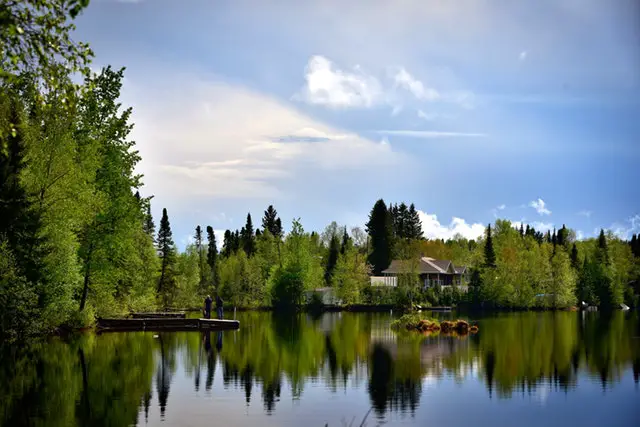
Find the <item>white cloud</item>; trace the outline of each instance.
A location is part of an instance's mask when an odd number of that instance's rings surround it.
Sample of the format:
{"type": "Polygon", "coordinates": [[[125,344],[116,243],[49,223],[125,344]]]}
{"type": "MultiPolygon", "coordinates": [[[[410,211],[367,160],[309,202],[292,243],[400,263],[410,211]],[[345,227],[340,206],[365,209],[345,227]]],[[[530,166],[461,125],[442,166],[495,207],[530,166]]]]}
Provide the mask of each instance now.
{"type": "Polygon", "coordinates": [[[544,232],[553,230],[555,224],[551,223],[546,223],[538,221],[534,221],[531,225],[537,231],[544,232]]]}
{"type": "Polygon", "coordinates": [[[436,214],[429,214],[419,210],[418,211],[419,216],[422,223],[422,229],[425,237],[432,239],[450,239],[459,234],[468,239],[476,239],[483,235],[485,228],[483,224],[479,223],[469,224],[463,219],[457,217],[453,217],[451,223],[448,225],[444,225],[439,222],[436,214]]]}
{"type": "Polygon", "coordinates": [[[528,56],[528,52],[525,50],[524,50],[520,52],[519,57],[520,61],[524,61],[527,57],[528,56]]]}
{"type": "Polygon", "coordinates": [[[504,210],[506,207],[506,205],[504,204],[502,204],[498,206],[495,208],[499,210],[504,210]]]}
{"type": "Polygon", "coordinates": [[[393,77],[395,84],[395,86],[404,88],[413,94],[418,100],[434,101],[440,99],[440,95],[438,91],[432,88],[425,87],[421,81],[414,78],[406,69],[401,67],[397,71],[393,77]]]}
{"type": "Polygon", "coordinates": [[[577,230],[576,233],[576,239],[579,240],[583,240],[585,237],[584,232],[581,230],[577,230]]]}
{"type": "Polygon", "coordinates": [[[334,108],[370,107],[380,102],[383,94],[382,86],[376,78],[367,74],[356,66],[353,71],[344,71],[339,69],[328,59],[319,55],[315,55],[309,61],[306,68],[306,85],[293,98],[313,104],[323,105],[334,108]]]}
{"type": "Polygon", "coordinates": [[[529,203],[529,206],[535,209],[539,215],[550,215],[552,212],[546,207],[546,203],[540,198],[538,198],[538,199],[529,203]]]}
{"type": "Polygon", "coordinates": [[[592,212],[588,210],[583,210],[579,212],[578,213],[579,216],[583,216],[589,218],[591,217],[592,212]]]}
{"type": "Polygon", "coordinates": [[[439,131],[429,131],[407,130],[377,130],[376,132],[381,134],[419,138],[430,138],[453,137],[484,137],[488,135],[481,133],[451,132],[439,131]]]}
{"type": "MultiPolygon", "coordinates": [[[[636,214],[626,220],[623,224],[619,223],[614,223],[610,228],[613,233],[617,236],[622,239],[630,239],[633,234],[640,233],[640,214],[636,214]]],[[[597,233],[594,232],[594,234],[600,233],[597,230],[597,233]]]]}
{"type": "Polygon", "coordinates": [[[272,198],[284,196],[281,187],[310,179],[313,183],[328,171],[366,170],[393,163],[400,158],[390,144],[371,140],[334,128],[298,112],[292,108],[265,95],[220,81],[200,79],[190,73],[174,72],[172,79],[161,78],[136,81],[135,89],[123,92],[124,105],[133,105],[133,119],[136,124],[132,135],[143,158],[138,170],[144,174],[145,191],[156,195],[160,206],[174,206],[184,199],[221,198],[272,198]]]}

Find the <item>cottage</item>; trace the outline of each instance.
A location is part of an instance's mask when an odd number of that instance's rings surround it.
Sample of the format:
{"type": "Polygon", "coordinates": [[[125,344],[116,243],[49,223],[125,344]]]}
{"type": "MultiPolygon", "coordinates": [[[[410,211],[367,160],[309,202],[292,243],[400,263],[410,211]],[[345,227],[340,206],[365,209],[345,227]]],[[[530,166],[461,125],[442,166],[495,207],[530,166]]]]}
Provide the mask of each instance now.
{"type": "Polygon", "coordinates": [[[461,290],[467,290],[468,274],[467,266],[454,266],[453,262],[449,260],[439,260],[428,257],[422,257],[418,260],[393,260],[388,268],[382,271],[382,277],[388,278],[395,277],[399,275],[413,273],[418,275],[424,288],[432,287],[438,285],[444,288],[454,285],[459,286],[461,290]]]}

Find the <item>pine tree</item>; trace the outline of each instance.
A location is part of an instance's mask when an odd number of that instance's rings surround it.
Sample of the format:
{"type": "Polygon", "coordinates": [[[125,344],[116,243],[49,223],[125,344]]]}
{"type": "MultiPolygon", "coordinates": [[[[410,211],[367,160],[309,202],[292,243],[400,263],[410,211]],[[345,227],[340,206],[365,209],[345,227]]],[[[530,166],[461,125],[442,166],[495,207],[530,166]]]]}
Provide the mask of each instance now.
{"type": "Polygon", "coordinates": [[[157,243],[158,253],[161,263],[161,273],[157,290],[158,294],[162,296],[166,305],[168,301],[168,293],[174,290],[170,288],[173,286],[173,268],[176,256],[176,250],[172,235],[170,224],[166,208],[163,208],[162,216],[158,233],[157,243]]]}
{"type": "Polygon", "coordinates": [[[351,239],[347,231],[346,227],[344,227],[340,252],[341,255],[345,255],[347,249],[351,239]]]}
{"type": "Polygon", "coordinates": [[[487,230],[487,234],[484,251],[485,259],[485,265],[488,267],[496,267],[496,257],[493,245],[491,230],[491,225],[488,225],[487,230]]]}
{"type": "Polygon", "coordinates": [[[565,246],[565,248],[568,244],[569,231],[564,224],[563,224],[562,228],[558,231],[557,236],[557,244],[561,246],[565,246]]]}
{"type": "Polygon", "coordinates": [[[250,213],[247,216],[246,224],[241,234],[241,240],[242,248],[249,258],[255,253],[255,237],[254,230],[250,213]]]}
{"type": "Polygon", "coordinates": [[[409,221],[408,226],[409,238],[414,239],[422,239],[423,237],[422,224],[417,210],[416,209],[414,204],[412,203],[409,208],[409,221]]]}
{"type": "Polygon", "coordinates": [[[525,233],[524,231],[523,224],[521,223],[519,231],[522,238],[523,236],[524,238],[525,233]]]}
{"type": "Polygon", "coordinates": [[[211,278],[214,289],[218,286],[217,263],[217,258],[218,254],[216,240],[214,231],[211,226],[207,226],[207,236],[208,242],[207,259],[207,263],[209,266],[212,277],[211,278]]]}
{"type": "Polygon", "coordinates": [[[143,228],[146,234],[148,234],[153,240],[155,243],[155,226],[152,215],[151,210],[150,202],[148,202],[146,207],[146,211],[144,219],[143,228]]]}
{"type": "Polygon", "coordinates": [[[264,211],[264,215],[262,219],[262,226],[264,230],[268,230],[273,236],[277,237],[281,237],[282,231],[282,227],[280,219],[277,215],[277,212],[272,205],[269,205],[266,211],[264,211]]]}
{"type": "Polygon", "coordinates": [[[380,199],[375,204],[370,213],[368,221],[366,225],[366,230],[370,236],[371,250],[368,259],[373,268],[373,273],[377,275],[381,274],[381,271],[387,268],[391,262],[393,242],[393,234],[392,219],[384,200],[380,199]]]}
{"type": "Polygon", "coordinates": [[[535,233],[536,232],[532,230],[528,224],[527,224],[525,232],[525,236],[533,236],[535,233]]]}
{"type": "Polygon", "coordinates": [[[338,260],[338,256],[340,251],[340,242],[338,236],[334,234],[331,238],[328,251],[327,260],[325,267],[325,282],[330,285],[333,274],[333,272],[336,266],[338,260]]]}
{"type": "Polygon", "coordinates": [[[640,242],[637,235],[635,233],[630,241],[630,245],[633,255],[636,257],[640,257],[640,242]]]}
{"type": "Polygon", "coordinates": [[[554,227],[553,233],[551,238],[551,242],[555,248],[556,244],[557,246],[557,237],[556,230],[554,227]]]}
{"type": "Polygon", "coordinates": [[[545,239],[547,243],[552,243],[552,239],[550,230],[548,230],[546,234],[545,239]]]}
{"type": "Polygon", "coordinates": [[[570,258],[571,259],[571,263],[574,268],[574,269],[578,270],[579,268],[578,252],[576,244],[574,243],[572,247],[570,258]]]}
{"type": "Polygon", "coordinates": [[[598,262],[605,265],[609,265],[610,261],[609,256],[608,246],[605,234],[603,229],[601,229],[598,239],[598,246],[596,258],[598,262]]]}
{"type": "Polygon", "coordinates": [[[204,263],[203,256],[204,258],[203,249],[203,234],[200,225],[197,225],[194,236],[196,249],[198,254],[199,264],[200,284],[204,283],[204,263]]]}
{"type": "Polygon", "coordinates": [[[231,231],[227,229],[224,234],[223,241],[222,253],[221,255],[228,258],[231,254],[232,252],[233,238],[232,233],[231,231]]]}

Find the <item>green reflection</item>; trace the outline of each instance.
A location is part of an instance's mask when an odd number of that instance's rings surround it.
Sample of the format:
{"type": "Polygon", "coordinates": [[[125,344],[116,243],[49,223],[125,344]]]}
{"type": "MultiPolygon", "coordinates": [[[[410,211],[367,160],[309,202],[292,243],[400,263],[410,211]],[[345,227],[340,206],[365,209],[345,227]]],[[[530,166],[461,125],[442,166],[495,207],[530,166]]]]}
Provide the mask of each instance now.
{"type": "Polygon", "coordinates": [[[171,388],[177,374],[191,379],[194,391],[210,393],[217,374],[225,388],[234,387],[243,391],[246,406],[260,400],[267,414],[275,411],[284,387],[289,388],[294,398],[305,399],[305,385],[312,381],[321,381],[329,394],[346,390],[368,393],[375,414],[381,416],[390,411],[414,413],[420,403],[424,379],[450,376],[460,383],[471,375],[480,375],[491,397],[507,398],[516,393],[528,393],[542,384],[553,384],[568,392],[587,376],[600,380],[604,391],[631,371],[637,383],[640,371],[640,320],[637,313],[612,313],[532,312],[504,314],[479,319],[480,331],[476,336],[456,337],[391,331],[389,314],[330,313],[319,316],[303,314],[279,316],[274,313],[245,312],[237,315],[243,327],[238,331],[214,332],[89,334],[70,340],[53,339],[21,348],[4,348],[0,354],[0,426],[129,426],[143,423],[139,416],[147,418],[154,406],[163,418],[179,398],[171,388]]]}

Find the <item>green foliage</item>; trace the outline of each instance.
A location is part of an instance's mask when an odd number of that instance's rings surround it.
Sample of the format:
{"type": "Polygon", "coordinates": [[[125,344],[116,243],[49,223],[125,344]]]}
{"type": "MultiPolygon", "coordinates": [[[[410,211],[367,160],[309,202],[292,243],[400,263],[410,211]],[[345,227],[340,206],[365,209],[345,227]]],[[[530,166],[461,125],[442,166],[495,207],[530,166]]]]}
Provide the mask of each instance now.
{"type": "Polygon", "coordinates": [[[346,305],[358,303],[362,300],[362,293],[365,288],[369,287],[369,268],[363,255],[349,242],[345,244],[344,252],[340,254],[334,271],[332,277],[332,285],[336,292],[337,297],[346,305]]]}
{"type": "Polygon", "coordinates": [[[486,267],[495,267],[496,259],[495,252],[493,246],[493,239],[491,233],[491,227],[490,224],[487,228],[485,244],[484,250],[485,262],[486,267]]]}
{"type": "Polygon", "coordinates": [[[376,202],[369,215],[369,219],[366,225],[366,230],[370,237],[371,250],[368,261],[373,266],[373,275],[380,275],[381,271],[387,268],[390,264],[392,259],[393,237],[393,230],[392,217],[383,199],[381,199],[376,202]]]}
{"type": "Polygon", "coordinates": [[[274,205],[269,205],[266,211],[264,211],[264,215],[262,219],[262,227],[264,231],[268,230],[272,236],[281,237],[283,232],[280,218],[277,216],[277,212],[273,206],[274,205]]]}

